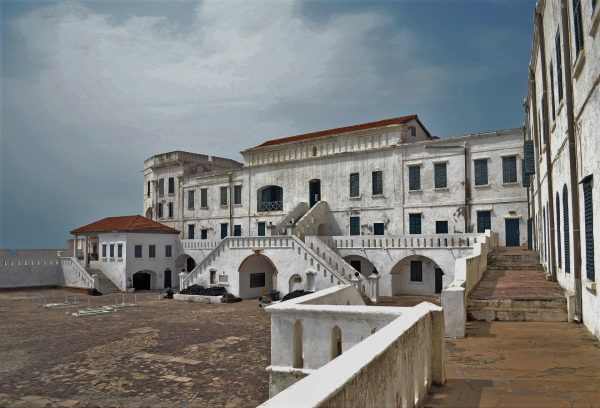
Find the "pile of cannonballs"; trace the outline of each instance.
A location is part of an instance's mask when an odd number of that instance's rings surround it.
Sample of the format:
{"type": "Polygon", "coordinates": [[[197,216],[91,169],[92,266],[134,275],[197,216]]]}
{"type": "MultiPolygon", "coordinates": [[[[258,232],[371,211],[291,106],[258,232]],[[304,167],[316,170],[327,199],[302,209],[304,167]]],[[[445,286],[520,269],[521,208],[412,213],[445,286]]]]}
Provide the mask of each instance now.
{"type": "Polygon", "coordinates": [[[228,293],[225,288],[221,286],[215,286],[206,288],[200,285],[194,284],[180,291],[181,294],[191,295],[214,296],[222,296],[228,293]]]}
{"type": "Polygon", "coordinates": [[[301,290],[296,290],[287,294],[283,297],[282,301],[284,301],[295,298],[303,296],[310,294],[314,293],[313,292],[301,290]]]}

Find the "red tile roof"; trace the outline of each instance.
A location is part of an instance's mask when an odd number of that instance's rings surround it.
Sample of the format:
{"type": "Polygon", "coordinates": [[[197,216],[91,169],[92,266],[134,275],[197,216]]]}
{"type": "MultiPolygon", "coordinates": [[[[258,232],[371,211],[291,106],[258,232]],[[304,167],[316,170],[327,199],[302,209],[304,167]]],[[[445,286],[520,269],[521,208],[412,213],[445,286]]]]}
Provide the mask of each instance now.
{"type": "Polygon", "coordinates": [[[402,116],[378,121],[342,127],[303,134],[270,140],[256,146],[256,148],[292,142],[305,140],[350,132],[370,129],[387,126],[394,125],[404,124],[414,119],[418,119],[417,115],[413,114],[413,115],[402,116]]]}
{"type": "Polygon", "coordinates": [[[116,231],[121,232],[141,232],[166,233],[179,234],[178,230],[139,215],[132,215],[130,216],[108,217],[84,226],[75,229],[71,231],[72,234],[76,234],[108,232],[116,231]]]}

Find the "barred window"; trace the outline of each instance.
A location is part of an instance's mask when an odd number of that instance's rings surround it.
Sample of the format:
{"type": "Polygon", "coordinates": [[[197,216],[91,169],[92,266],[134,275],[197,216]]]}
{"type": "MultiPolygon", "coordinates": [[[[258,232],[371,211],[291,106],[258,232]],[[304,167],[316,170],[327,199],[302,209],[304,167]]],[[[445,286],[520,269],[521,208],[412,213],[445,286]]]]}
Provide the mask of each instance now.
{"type": "Polygon", "coordinates": [[[435,188],[446,188],[447,186],[447,172],[446,163],[435,163],[434,166],[434,182],[435,188]]]}
{"type": "Polygon", "coordinates": [[[573,35],[575,43],[576,57],[578,56],[580,52],[584,47],[584,39],[582,19],[581,4],[581,0],[573,0],[573,28],[574,32],[573,35]]]}
{"type": "Polygon", "coordinates": [[[242,201],[242,187],[241,185],[237,185],[235,186],[234,187],[234,200],[233,204],[236,205],[241,205],[242,201]]]}
{"type": "Polygon", "coordinates": [[[360,178],[359,173],[351,173],[350,176],[350,197],[359,197],[360,195],[360,186],[359,181],[360,183],[360,178]]]}
{"type": "Polygon", "coordinates": [[[188,193],[188,210],[193,210],[195,205],[195,191],[193,190],[189,190],[188,193]]]}
{"type": "Polygon", "coordinates": [[[474,161],[475,175],[475,185],[488,185],[488,172],[487,159],[478,159],[474,161]]]}
{"type": "Polygon", "coordinates": [[[376,171],[372,172],[372,194],[375,195],[379,195],[383,194],[383,188],[382,171],[376,171]]]}
{"type": "Polygon", "coordinates": [[[207,202],[207,190],[208,189],[204,188],[200,190],[200,204],[201,208],[206,208],[208,207],[207,202]]]}
{"type": "Polygon", "coordinates": [[[516,156],[510,156],[508,157],[502,157],[503,173],[503,183],[510,183],[517,182],[517,167],[516,156]]]}
{"type": "Polygon", "coordinates": [[[228,195],[227,192],[228,188],[226,187],[220,187],[220,205],[222,206],[226,206],[227,204],[228,195]]]}
{"type": "Polygon", "coordinates": [[[360,235],[360,217],[350,217],[350,235],[360,235]]]}
{"type": "Polygon", "coordinates": [[[420,166],[416,165],[418,166],[409,166],[409,190],[420,190],[421,188],[420,177],[420,166]]]}
{"type": "Polygon", "coordinates": [[[409,233],[412,234],[421,234],[421,220],[422,216],[421,212],[416,214],[409,214],[409,233]]]}

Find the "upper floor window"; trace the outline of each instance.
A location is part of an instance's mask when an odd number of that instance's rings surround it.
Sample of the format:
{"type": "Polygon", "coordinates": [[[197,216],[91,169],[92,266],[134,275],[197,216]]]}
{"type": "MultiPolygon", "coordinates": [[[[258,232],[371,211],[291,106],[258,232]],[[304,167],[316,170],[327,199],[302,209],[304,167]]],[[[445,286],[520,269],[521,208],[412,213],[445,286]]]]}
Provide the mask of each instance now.
{"type": "Polygon", "coordinates": [[[281,186],[270,185],[262,188],[258,190],[257,199],[257,212],[282,211],[283,209],[283,190],[281,186]]]}
{"type": "Polygon", "coordinates": [[[411,126],[410,129],[411,136],[417,137],[416,136],[416,126],[411,126]]]}
{"type": "Polygon", "coordinates": [[[106,258],[107,254],[107,244],[102,244],[102,257],[105,258],[106,258]]]}
{"type": "Polygon", "coordinates": [[[436,221],[436,234],[447,234],[448,232],[448,221],[436,221]]]}
{"type": "Polygon", "coordinates": [[[158,203],[157,212],[158,219],[159,218],[163,218],[163,203],[158,203]]]}
{"type": "Polygon", "coordinates": [[[195,225],[193,224],[189,224],[188,227],[188,239],[195,239],[195,225]]]}
{"type": "Polygon", "coordinates": [[[118,245],[117,243],[117,256],[118,258],[122,258],[123,256],[123,244],[119,243],[118,245]]]}
{"type": "Polygon", "coordinates": [[[220,205],[222,206],[226,206],[228,201],[228,195],[227,193],[228,187],[220,187],[220,205]]]}
{"type": "Polygon", "coordinates": [[[168,204],[168,216],[169,218],[173,218],[173,204],[174,203],[170,202],[168,204]]]}
{"type": "Polygon", "coordinates": [[[487,159],[478,159],[474,161],[475,175],[475,185],[488,185],[488,172],[487,159]]]}
{"type": "Polygon", "coordinates": [[[556,61],[557,79],[558,97],[559,103],[563,98],[563,81],[562,64],[561,41],[560,31],[557,31],[555,39],[556,61]]]}
{"type": "Polygon", "coordinates": [[[164,196],[164,179],[162,178],[161,177],[158,181],[158,194],[160,197],[164,196]]]}
{"type": "Polygon", "coordinates": [[[350,235],[360,235],[360,217],[350,217],[350,235]]]}
{"type": "Polygon", "coordinates": [[[208,236],[208,230],[204,228],[205,229],[201,229],[201,238],[202,240],[206,240],[208,236]]]}
{"type": "Polygon", "coordinates": [[[242,232],[241,225],[234,225],[233,236],[242,236],[242,232]]]}
{"type": "Polygon", "coordinates": [[[586,275],[588,281],[595,282],[594,244],[593,215],[592,186],[590,178],[585,178],[583,184],[584,223],[585,245],[586,275]]]}
{"type": "Polygon", "coordinates": [[[421,282],[423,281],[422,272],[422,261],[410,261],[410,278],[412,282],[421,282]]]}
{"type": "Polygon", "coordinates": [[[434,166],[434,182],[435,188],[446,188],[447,186],[447,174],[446,163],[435,163],[434,166]]]}
{"type": "Polygon", "coordinates": [[[234,200],[233,204],[236,205],[241,205],[242,201],[242,187],[241,185],[237,185],[235,186],[234,187],[234,200]]]}
{"type": "Polygon", "coordinates": [[[316,146],[312,148],[312,154],[313,156],[317,156],[317,148],[316,146]]]}
{"type": "Polygon", "coordinates": [[[419,190],[421,189],[420,174],[420,165],[415,165],[417,166],[409,166],[409,190],[419,190]]]}
{"type": "Polygon", "coordinates": [[[149,245],[149,258],[155,258],[156,256],[156,245],[149,245]]]}
{"type": "Polygon", "coordinates": [[[517,167],[516,156],[511,156],[507,157],[502,157],[503,175],[503,183],[513,183],[517,182],[517,167]]]}
{"type": "Polygon", "coordinates": [[[169,177],[168,182],[168,194],[174,194],[175,185],[174,178],[175,177],[169,177]]]}
{"type": "Polygon", "coordinates": [[[258,236],[265,236],[266,234],[266,223],[264,222],[259,222],[257,225],[257,232],[258,236]]]}
{"type": "Polygon", "coordinates": [[[207,190],[206,188],[202,188],[201,190],[200,188],[200,204],[201,208],[206,208],[208,207],[207,202],[207,190]]]}
{"type": "Polygon", "coordinates": [[[412,234],[421,234],[421,222],[422,214],[420,213],[417,213],[413,214],[409,214],[409,233],[412,234]]]}
{"type": "Polygon", "coordinates": [[[478,211],[477,214],[477,232],[480,233],[485,233],[485,230],[490,229],[491,231],[491,212],[489,211],[478,211]]]}
{"type": "Polygon", "coordinates": [[[359,182],[360,178],[359,173],[351,173],[350,176],[350,197],[359,197],[360,195],[360,187],[359,182]]]}
{"type": "Polygon", "coordinates": [[[188,190],[188,210],[193,210],[195,205],[195,191],[193,190],[188,190]]]}
{"type": "Polygon", "coordinates": [[[151,183],[149,180],[147,183],[147,197],[150,197],[151,191],[151,183]]]}
{"type": "Polygon", "coordinates": [[[165,248],[165,257],[168,258],[172,257],[172,245],[166,245],[165,248]]]}
{"type": "Polygon", "coordinates": [[[550,78],[551,98],[551,108],[552,118],[554,121],[556,114],[555,100],[554,83],[554,73],[552,64],[551,64],[549,70],[550,68],[550,78]]]}
{"type": "Polygon", "coordinates": [[[134,248],[134,257],[137,258],[142,258],[142,245],[135,245],[134,248]]]}
{"type": "Polygon", "coordinates": [[[575,43],[576,57],[578,56],[580,52],[584,47],[584,40],[582,19],[581,4],[581,0],[573,0],[573,28],[574,32],[573,35],[575,43]]]}
{"type": "Polygon", "coordinates": [[[221,239],[223,239],[227,237],[228,233],[228,223],[221,223],[220,226],[220,235],[221,239]]]}
{"type": "Polygon", "coordinates": [[[382,195],[383,193],[383,181],[382,179],[383,175],[382,171],[376,171],[372,172],[372,194],[375,195],[382,195]]]}
{"type": "Polygon", "coordinates": [[[115,246],[114,244],[110,244],[109,249],[110,251],[109,252],[110,258],[114,258],[114,252],[115,246]]]}
{"type": "Polygon", "coordinates": [[[384,235],[385,227],[384,223],[374,223],[373,226],[373,234],[376,235],[384,235]]]}

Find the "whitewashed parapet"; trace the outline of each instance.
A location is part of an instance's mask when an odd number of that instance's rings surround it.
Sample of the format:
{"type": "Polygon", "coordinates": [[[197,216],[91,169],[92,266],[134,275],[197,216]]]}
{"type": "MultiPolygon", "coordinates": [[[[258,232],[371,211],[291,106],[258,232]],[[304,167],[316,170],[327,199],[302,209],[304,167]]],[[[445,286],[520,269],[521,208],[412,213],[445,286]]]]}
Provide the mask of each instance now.
{"type": "Polygon", "coordinates": [[[434,235],[412,234],[406,235],[368,236],[345,236],[317,237],[327,244],[330,248],[335,249],[372,248],[381,248],[385,249],[396,248],[454,248],[471,247],[478,242],[482,242],[484,234],[438,234],[434,235]]]}
{"type": "Polygon", "coordinates": [[[89,274],[76,258],[72,257],[61,257],[60,260],[64,281],[63,285],[68,287],[85,288],[91,289],[95,288],[98,289],[98,279],[96,279],[89,274]]]}
{"type": "MultiPolygon", "coordinates": [[[[261,407],[284,407],[352,406],[369,407],[394,406],[420,406],[431,384],[442,385],[445,381],[444,342],[444,316],[440,307],[425,302],[411,308],[387,308],[391,321],[348,349],[344,348],[343,353],[319,368],[307,371],[307,376],[276,395],[264,403],[261,407]]],[[[306,316],[298,316],[298,321],[307,322],[308,316],[321,314],[325,318],[342,306],[322,306],[322,314],[315,310],[320,306],[304,305],[294,305],[295,310],[306,308],[306,316]]],[[[375,307],[346,306],[347,310],[355,309],[354,314],[367,313],[375,307]]],[[[326,348],[332,343],[326,339],[318,339],[318,344],[326,348]]],[[[312,347],[306,350],[309,356],[317,351],[312,347]]],[[[281,334],[276,330],[272,327],[272,338],[281,334]]],[[[290,327],[282,330],[291,332],[290,327]]],[[[339,319],[343,319],[341,309],[339,319]]],[[[276,309],[278,305],[271,308],[276,309]]]]}
{"type": "Polygon", "coordinates": [[[36,287],[37,286],[59,286],[61,280],[60,263],[58,258],[38,258],[11,256],[8,252],[7,256],[0,257],[0,288],[36,287]]]}
{"type": "Polygon", "coordinates": [[[213,249],[217,247],[222,240],[198,240],[192,239],[194,240],[181,240],[181,246],[183,250],[209,249],[213,249]]]}
{"type": "Polygon", "coordinates": [[[487,268],[488,254],[498,247],[498,234],[487,229],[484,235],[484,239],[473,246],[473,255],[464,258],[460,258],[455,261],[455,272],[453,282],[446,288],[442,290],[441,297],[441,301],[445,316],[446,336],[454,338],[464,337],[466,335],[467,303],[467,298],[470,292],[475,288],[482,278],[487,268]]]}

